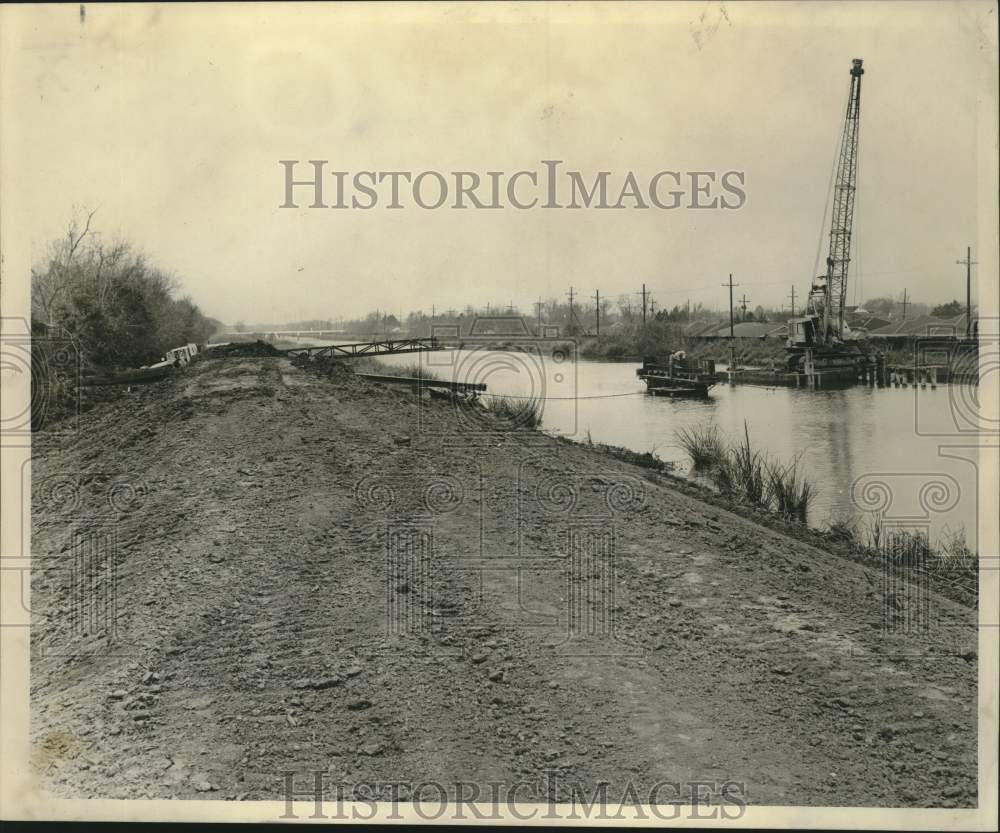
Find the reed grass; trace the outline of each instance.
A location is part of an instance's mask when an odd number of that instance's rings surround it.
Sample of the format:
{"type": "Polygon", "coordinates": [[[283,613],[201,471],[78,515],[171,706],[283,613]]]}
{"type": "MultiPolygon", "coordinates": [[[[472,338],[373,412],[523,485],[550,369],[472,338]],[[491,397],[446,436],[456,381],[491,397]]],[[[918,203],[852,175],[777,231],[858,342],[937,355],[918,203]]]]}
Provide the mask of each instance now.
{"type": "Polygon", "coordinates": [[[804,523],[807,521],[809,507],[815,494],[815,489],[800,471],[798,459],[790,464],[767,463],[768,501],[773,510],[784,517],[804,523]]]}
{"type": "Polygon", "coordinates": [[[721,493],[731,495],[737,491],[734,470],[732,463],[727,453],[724,452],[711,466],[708,473],[712,482],[721,493]]]}
{"type": "Polygon", "coordinates": [[[916,578],[920,574],[924,574],[931,587],[949,597],[966,604],[975,604],[978,599],[979,573],[978,555],[968,546],[964,529],[954,531],[946,529],[939,536],[936,542],[931,542],[926,530],[888,527],[881,513],[875,512],[866,522],[838,519],[828,525],[826,535],[839,543],[845,544],[853,555],[879,563],[883,569],[890,567],[910,573],[916,578]]]}
{"type": "Polygon", "coordinates": [[[764,451],[753,448],[746,421],[742,443],[730,444],[724,440],[715,425],[677,431],[678,442],[691,458],[694,470],[706,474],[719,492],[774,512],[789,519],[805,523],[810,505],[815,495],[815,488],[802,474],[798,458],[789,465],[769,460],[764,451]]]}
{"type": "Polygon", "coordinates": [[[678,441],[691,458],[693,466],[696,470],[708,470],[719,463],[725,456],[726,448],[717,428],[713,425],[694,428],[681,428],[676,432],[678,441]]]}
{"type": "Polygon", "coordinates": [[[501,419],[508,420],[517,427],[534,428],[540,424],[542,419],[542,401],[537,398],[517,398],[500,395],[486,397],[484,403],[486,411],[501,419]]]}
{"type": "Polygon", "coordinates": [[[728,454],[733,472],[733,479],[739,491],[745,500],[756,505],[766,506],[769,501],[768,487],[769,483],[767,462],[763,453],[752,448],[746,422],[745,423],[745,442],[730,449],[728,454]]]}

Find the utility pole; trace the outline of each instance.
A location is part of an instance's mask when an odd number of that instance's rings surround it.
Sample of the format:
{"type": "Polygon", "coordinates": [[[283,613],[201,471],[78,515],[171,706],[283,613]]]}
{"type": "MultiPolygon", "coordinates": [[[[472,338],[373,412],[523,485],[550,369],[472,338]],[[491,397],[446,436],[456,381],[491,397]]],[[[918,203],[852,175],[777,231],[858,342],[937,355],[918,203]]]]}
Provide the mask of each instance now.
{"type": "Polygon", "coordinates": [[[643,283],[641,292],[637,293],[642,296],[642,319],[644,324],[646,323],[647,313],[647,298],[648,294],[645,283],[643,283]]]}
{"type": "Polygon", "coordinates": [[[790,292],[791,302],[791,316],[794,317],[795,315],[795,288],[794,283],[791,288],[791,294],[790,292]]]}
{"type": "Polygon", "coordinates": [[[733,288],[740,285],[738,284],[733,284],[732,278],[732,274],[730,274],[728,284],[722,284],[724,288],[728,286],[729,290],[730,325],[730,339],[734,339],[734,316],[733,293],[733,288]]]}
{"type": "Polygon", "coordinates": [[[977,262],[971,260],[971,247],[967,247],[967,256],[965,260],[957,260],[956,263],[966,265],[967,279],[967,294],[966,311],[967,315],[966,332],[967,340],[971,334],[971,265],[977,265],[977,262]]]}
{"type": "Polygon", "coordinates": [[[568,293],[569,302],[569,306],[570,320],[572,322],[574,314],[573,304],[574,298],[574,287],[571,286],[568,293]]]}
{"type": "Polygon", "coordinates": [[[745,321],[746,319],[747,299],[745,293],[742,297],[741,310],[742,310],[741,319],[745,321]]]}
{"type": "Polygon", "coordinates": [[[541,334],[541,315],[543,303],[540,296],[535,304],[536,308],[537,328],[537,335],[540,336],[541,334]]]}
{"type": "Polygon", "coordinates": [[[730,272],[728,284],[721,285],[724,287],[728,286],[729,290],[730,326],[730,335],[729,339],[730,351],[730,357],[728,371],[731,384],[734,380],[733,373],[736,369],[735,364],[734,323],[733,290],[735,286],[739,286],[739,284],[733,284],[732,274],[730,272]]]}
{"type": "Polygon", "coordinates": [[[908,305],[907,296],[907,291],[904,287],[902,306],[902,321],[906,321],[906,309],[908,305]]]}
{"type": "Polygon", "coordinates": [[[513,306],[512,302],[509,302],[507,310],[509,314],[513,314],[514,310],[514,306],[513,306]]]}
{"type": "Polygon", "coordinates": [[[598,288],[594,296],[596,304],[596,334],[598,341],[600,338],[600,317],[601,313],[600,298],[600,293],[598,288]]]}

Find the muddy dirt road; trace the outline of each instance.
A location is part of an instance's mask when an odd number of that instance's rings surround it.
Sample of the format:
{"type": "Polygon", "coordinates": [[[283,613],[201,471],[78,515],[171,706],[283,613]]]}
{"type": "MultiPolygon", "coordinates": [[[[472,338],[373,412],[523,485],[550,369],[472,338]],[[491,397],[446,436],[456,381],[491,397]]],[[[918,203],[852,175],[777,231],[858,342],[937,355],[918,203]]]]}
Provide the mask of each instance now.
{"type": "Polygon", "coordinates": [[[182,374],[87,411],[74,437],[37,435],[34,443],[32,728],[35,767],[55,794],[80,797],[283,798],[284,772],[306,782],[317,769],[337,783],[518,783],[518,799],[569,798],[575,789],[646,798],[658,782],[737,782],[751,804],[922,806],[976,805],[975,611],[932,595],[932,634],[918,637],[886,624],[879,571],[824,552],[686,495],[644,471],[589,449],[469,416],[449,405],[348,377],[328,379],[272,357],[198,361],[182,374]],[[113,604],[114,631],[96,615],[113,604]]]}

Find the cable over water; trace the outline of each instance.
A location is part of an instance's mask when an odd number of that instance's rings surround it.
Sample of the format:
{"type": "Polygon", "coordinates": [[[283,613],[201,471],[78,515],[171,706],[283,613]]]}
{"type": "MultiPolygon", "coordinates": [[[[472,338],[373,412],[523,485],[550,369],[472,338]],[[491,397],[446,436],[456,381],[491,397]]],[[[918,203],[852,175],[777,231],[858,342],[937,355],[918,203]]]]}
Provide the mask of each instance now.
{"type": "Polygon", "coordinates": [[[495,393],[479,393],[478,396],[485,396],[500,397],[512,399],[519,399],[534,400],[541,399],[547,401],[564,401],[606,399],[634,396],[645,396],[647,391],[636,391],[624,393],[587,396],[556,397],[536,396],[495,393]]]}

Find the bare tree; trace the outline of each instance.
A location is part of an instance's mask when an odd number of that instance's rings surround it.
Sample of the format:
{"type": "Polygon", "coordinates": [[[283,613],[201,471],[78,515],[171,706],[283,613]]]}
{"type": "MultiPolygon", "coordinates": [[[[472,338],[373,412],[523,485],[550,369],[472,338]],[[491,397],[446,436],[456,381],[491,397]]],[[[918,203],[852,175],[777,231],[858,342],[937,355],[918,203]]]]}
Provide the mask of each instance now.
{"type": "Polygon", "coordinates": [[[91,226],[96,211],[91,211],[82,218],[74,218],[64,235],[49,246],[45,261],[32,267],[32,322],[56,327],[77,341],[83,360],[90,364],[127,366],[155,359],[168,349],[193,341],[204,341],[216,326],[206,318],[190,298],[176,298],[179,283],[174,276],[150,265],[144,254],[125,240],[102,245],[91,226]]]}
{"type": "Polygon", "coordinates": [[[64,237],[56,241],[51,245],[47,264],[44,270],[34,266],[31,271],[31,300],[33,317],[50,326],[55,324],[56,305],[71,286],[71,271],[85,241],[91,233],[91,224],[97,209],[87,212],[85,219],[75,217],[71,219],[64,237]]]}

